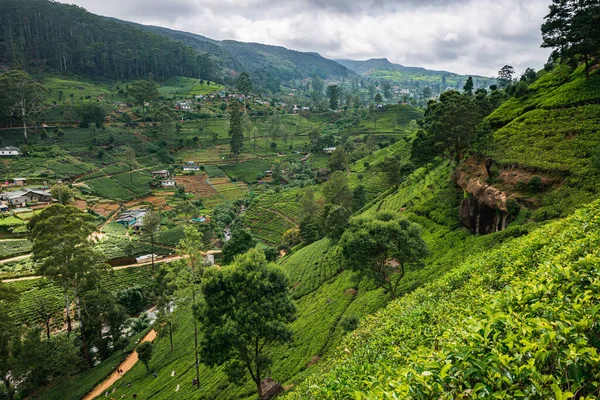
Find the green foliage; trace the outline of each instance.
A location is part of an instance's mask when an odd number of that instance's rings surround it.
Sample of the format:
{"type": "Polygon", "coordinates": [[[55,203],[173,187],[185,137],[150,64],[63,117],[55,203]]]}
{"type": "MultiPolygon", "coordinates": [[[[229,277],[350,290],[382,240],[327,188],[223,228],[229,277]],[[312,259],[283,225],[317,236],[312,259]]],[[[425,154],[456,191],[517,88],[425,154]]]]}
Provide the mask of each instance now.
{"type": "Polygon", "coordinates": [[[77,109],[77,112],[81,120],[80,125],[81,128],[89,128],[93,124],[96,128],[100,128],[104,124],[106,117],[106,112],[102,106],[98,104],[89,102],[81,104],[77,109]]]}
{"type": "Polygon", "coordinates": [[[400,219],[392,213],[379,213],[372,218],[360,217],[351,221],[349,228],[343,235],[340,244],[342,255],[350,269],[374,281],[379,287],[383,287],[394,299],[397,295],[398,285],[404,276],[406,267],[418,265],[428,254],[427,246],[421,237],[421,227],[404,219],[400,219]]]}
{"type": "Polygon", "coordinates": [[[332,154],[329,159],[328,164],[330,171],[345,171],[347,168],[348,158],[342,146],[338,146],[332,154]]]}
{"type": "Polygon", "coordinates": [[[244,229],[237,229],[232,232],[231,237],[224,245],[222,251],[224,264],[229,264],[234,261],[235,257],[248,251],[256,246],[256,241],[248,230],[244,229]]]}
{"type": "Polygon", "coordinates": [[[520,397],[567,398],[576,391],[582,396],[594,396],[597,385],[598,364],[596,360],[594,314],[600,295],[591,283],[598,278],[597,263],[600,234],[600,205],[596,202],[565,221],[555,222],[517,240],[510,241],[497,250],[472,257],[453,272],[391,304],[346,338],[342,346],[347,352],[338,351],[337,356],[313,374],[287,398],[378,398],[393,397],[437,398],[441,396],[459,397],[466,392],[486,397],[520,397]],[[563,373],[555,373],[559,365],[564,366],[563,373]]]}
{"type": "Polygon", "coordinates": [[[149,363],[152,357],[153,351],[153,346],[151,342],[143,342],[136,347],[136,351],[138,354],[139,359],[146,367],[149,373],[150,370],[149,365],[149,363]]]}
{"type": "MultiPolygon", "coordinates": [[[[87,12],[83,9],[74,6],[39,0],[24,4],[16,0],[2,2],[0,13],[12,21],[18,21],[24,28],[19,30],[15,25],[2,21],[1,27],[3,43],[28,43],[19,49],[20,63],[24,68],[43,62],[45,68],[59,72],[68,71],[72,73],[107,79],[134,79],[143,77],[145,73],[152,72],[158,77],[165,78],[170,76],[183,74],[193,76],[197,71],[198,65],[197,54],[190,48],[181,43],[148,33],[130,24],[119,23],[87,12]],[[35,26],[48,34],[29,37],[24,31],[30,31],[35,26]],[[89,32],[86,36],[70,35],[71,30],[89,32]],[[138,68],[142,62],[147,68],[138,68]],[[178,60],[177,64],[171,61],[178,60]],[[36,15],[41,17],[36,20],[36,15]]],[[[5,65],[11,62],[12,49],[3,49],[0,59],[5,65]]]]}
{"type": "Polygon", "coordinates": [[[202,358],[209,366],[224,365],[231,381],[241,381],[247,370],[256,385],[259,397],[262,397],[261,380],[272,362],[266,352],[271,345],[292,341],[292,333],[286,325],[295,319],[295,307],[290,298],[287,279],[281,270],[268,264],[263,253],[257,250],[252,250],[244,255],[237,257],[233,265],[224,271],[212,270],[206,277],[202,285],[203,300],[195,312],[200,321],[201,339],[200,345],[202,358]]]}

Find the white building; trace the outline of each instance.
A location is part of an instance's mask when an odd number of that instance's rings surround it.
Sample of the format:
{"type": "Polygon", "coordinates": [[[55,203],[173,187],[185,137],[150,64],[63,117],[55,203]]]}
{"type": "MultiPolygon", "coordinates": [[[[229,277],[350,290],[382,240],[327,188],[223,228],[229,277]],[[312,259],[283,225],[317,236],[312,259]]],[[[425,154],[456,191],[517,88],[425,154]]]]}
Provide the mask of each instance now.
{"type": "Polygon", "coordinates": [[[0,156],[10,156],[21,155],[20,150],[18,147],[8,146],[6,147],[4,147],[0,148],[0,156]]]}
{"type": "Polygon", "coordinates": [[[161,183],[162,187],[172,187],[176,186],[176,183],[174,179],[164,179],[166,180],[162,180],[161,183]]]}

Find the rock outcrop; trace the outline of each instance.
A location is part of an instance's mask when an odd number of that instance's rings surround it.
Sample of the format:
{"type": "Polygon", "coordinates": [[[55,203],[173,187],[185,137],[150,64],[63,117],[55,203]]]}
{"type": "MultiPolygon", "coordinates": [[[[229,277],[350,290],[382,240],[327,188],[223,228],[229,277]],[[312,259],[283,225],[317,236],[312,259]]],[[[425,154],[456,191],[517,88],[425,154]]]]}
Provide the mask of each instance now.
{"type": "Polygon", "coordinates": [[[463,200],[460,209],[460,219],[463,225],[475,233],[480,234],[487,234],[500,231],[506,229],[510,221],[510,217],[506,205],[508,197],[506,193],[482,181],[478,178],[471,178],[463,171],[458,170],[455,176],[455,182],[468,193],[469,197],[463,200]]]}

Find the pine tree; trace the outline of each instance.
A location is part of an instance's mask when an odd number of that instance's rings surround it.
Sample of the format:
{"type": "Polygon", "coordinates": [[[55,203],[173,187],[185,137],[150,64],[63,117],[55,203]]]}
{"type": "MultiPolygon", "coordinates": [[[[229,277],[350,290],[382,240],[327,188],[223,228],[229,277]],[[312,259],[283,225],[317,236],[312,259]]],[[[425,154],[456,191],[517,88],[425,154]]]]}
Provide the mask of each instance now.
{"type": "Polygon", "coordinates": [[[239,103],[236,101],[230,105],[230,124],[229,131],[231,152],[235,155],[237,164],[239,161],[239,155],[243,149],[243,142],[244,138],[241,118],[240,107],[239,103]]]}

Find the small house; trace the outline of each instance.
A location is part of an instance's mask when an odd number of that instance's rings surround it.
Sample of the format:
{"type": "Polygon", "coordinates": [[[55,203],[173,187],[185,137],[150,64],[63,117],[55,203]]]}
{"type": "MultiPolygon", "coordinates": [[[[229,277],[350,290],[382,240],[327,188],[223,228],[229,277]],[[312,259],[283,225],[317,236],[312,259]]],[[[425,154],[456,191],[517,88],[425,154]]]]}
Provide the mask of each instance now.
{"type": "Polygon", "coordinates": [[[9,205],[15,206],[19,206],[24,207],[28,203],[49,203],[53,201],[52,197],[50,193],[44,190],[38,189],[21,189],[16,191],[4,193],[0,195],[3,200],[7,201],[9,205]]]}
{"type": "Polygon", "coordinates": [[[27,179],[23,178],[14,178],[13,180],[13,184],[17,186],[25,186],[27,182],[27,179]]]}
{"type": "Polygon", "coordinates": [[[126,227],[132,227],[137,224],[141,227],[142,222],[143,224],[143,219],[147,212],[147,209],[135,209],[133,210],[129,210],[124,212],[116,222],[126,227]]]}
{"type": "Polygon", "coordinates": [[[0,150],[0,156],[16,156],[21,154],[20,151],[21,150],[17,147],[9,146],[5,147],[1,147],[0,150]]]}
{"type": "Polygon", "coordinates": [[[187,163],[182,166],[183,171],[199,171],[200,169],[199,165],[192,161],[188,161],[187,163]]]}
{"type": "Polygon", "coordinates": [[[153,177],[168,178],[169,178],[170,174],[168,170],[161,170],[157,171],[153,171],[152,174],[153,177]]]}
{"type": "Polygon", "coordinates": [[[173,179],[165,179],[161,181],[161,186],[164,187],[172,187],[176,186],[176,181],[173,179]]]}
{"type": "Polygon", "coordinates": [[[326,147],[328,148],[323,148],[323,152],[327,154],[332,154],[336,149],[336,147],[326,147]]]}
{"type": "Polygon", "coordinates": [[[0,212],[8,212],[9,210],[9,209],[8,205],[4,204],[0,204],[0,212]]]}

